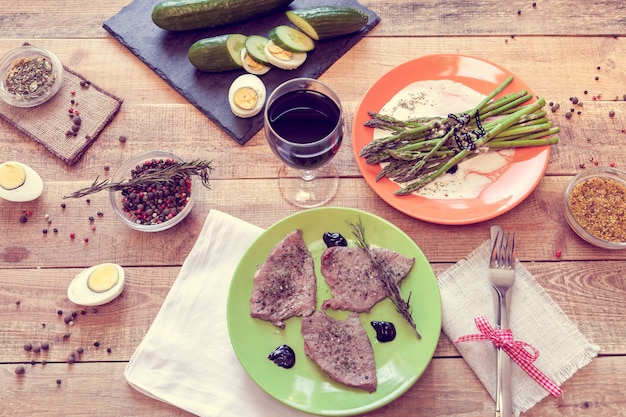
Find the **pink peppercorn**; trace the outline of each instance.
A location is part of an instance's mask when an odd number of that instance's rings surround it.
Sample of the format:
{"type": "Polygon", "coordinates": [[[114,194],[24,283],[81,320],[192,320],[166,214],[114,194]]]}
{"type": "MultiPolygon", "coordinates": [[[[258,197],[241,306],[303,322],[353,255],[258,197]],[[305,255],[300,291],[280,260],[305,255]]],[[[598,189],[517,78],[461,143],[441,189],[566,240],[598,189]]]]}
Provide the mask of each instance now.
{"type": "Polygon", "coordinates": [[[562,252],[561,250],[557,250],[555,254],[556,257],[559,258],[562,256],[562,252]]]}

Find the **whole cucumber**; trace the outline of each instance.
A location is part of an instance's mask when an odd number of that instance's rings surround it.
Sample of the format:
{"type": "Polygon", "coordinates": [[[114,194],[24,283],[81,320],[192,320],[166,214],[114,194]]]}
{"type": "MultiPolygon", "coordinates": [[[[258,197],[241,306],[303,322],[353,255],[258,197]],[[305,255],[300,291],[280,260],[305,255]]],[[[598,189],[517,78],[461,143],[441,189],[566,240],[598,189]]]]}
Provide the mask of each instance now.
{"type": "Polygon", "coordinates": [[[162,29],[170,31],[181,31],[222,26],[254,18],[284,8],[294,0],[167,0],[158,4],[153,8],[152,15],[153,22],[162,29]]]}

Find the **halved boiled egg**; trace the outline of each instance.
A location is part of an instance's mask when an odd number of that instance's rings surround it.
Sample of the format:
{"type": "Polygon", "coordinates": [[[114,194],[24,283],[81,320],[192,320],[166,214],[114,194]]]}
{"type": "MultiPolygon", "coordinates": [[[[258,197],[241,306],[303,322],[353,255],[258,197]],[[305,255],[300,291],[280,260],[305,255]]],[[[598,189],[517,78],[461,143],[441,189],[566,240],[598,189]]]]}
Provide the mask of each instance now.
{"type": "Polygon", "coordinates": [[[25,202],[37,199],[43,191],[44,185],[43,181],[39,175],[31,168],[25,164],[14,161],[8,161],[0,164],[0,198],[15,202],[25,202]]]}
{"type": "Polygon", "coordinates": [[[273,65],[279,68],[287,70],[292,70],[297,68],[304,63],[307,57],[307,52],[294,52],[283,49],[271,41],[269,41],[265,47],[265,55],[268,61],[273,65]]]}
{"type": "Polygon", "coordinates": [[[125,279],[125,273],[123,268],[119,265],[112,263],[105,263],[90,267],[77,274],[68,287],[67,293],[69,300],[76,304],[86,306],[92,306],[101,305],[109,302],[116,298],[123,290],[125,279]]]}
{"type": "Polygon", "coordinates": [[[264,83],[255,74],[245,74],[236,78],[231,85],[229,89],[228,100],[232,111],[237,117],[248,118],[254,116],[259,113],[265,104],[266,94],[266,89],[264,83]]]}
{"type": "Polygon", "coordinates": [[[245,71],[252,74],[258,75],[262,75],[268,72],[271,68],[271,67],[262,63],[257,62],[247,51],[245,47],[241,52],[241,57],[242,65],[245,71]]]}

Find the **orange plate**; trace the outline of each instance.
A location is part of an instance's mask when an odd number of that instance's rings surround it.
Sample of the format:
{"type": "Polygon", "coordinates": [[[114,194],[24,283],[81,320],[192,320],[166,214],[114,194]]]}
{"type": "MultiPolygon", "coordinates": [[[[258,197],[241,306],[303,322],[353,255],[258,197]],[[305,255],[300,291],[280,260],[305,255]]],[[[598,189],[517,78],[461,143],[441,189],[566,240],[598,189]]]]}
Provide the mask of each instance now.
{"type": "MultiPolygon", "coordinates": [[[[379,165],[369,165],[359,154],[362,148],[373,140],[374,129],[363,126],[369,118],[368,111],[378,112],[399,91],[413,82],[427,80],[450,80],[458,82],[486,95],[490,93],[513,73],[491,62],[471,56],[438,54],[424,56],[407,62],[396,67],[385,74],[366,92],[358,107],[353,125],[353,149],[358,166],[367,183],[387,203],[398,210],[414,218],[434,223],[454,225],[471,224],[491,219],[509,211],[525,199],[535,188],[545,173],[550,155],[550,146],[533,147],[516,149],[511,160],[502,170],[501,175],[483,190],[477,198],[459,198],[441,199],[429,198],[415,195],[397,196],[393,194],[400,187],[385,177],[376,183],[376,176],[381,169],[379,165]]],[[[524,82],[516,78],[504,90],[501,95],[519,91],[524,89],[533,94],[524,82]]]]}

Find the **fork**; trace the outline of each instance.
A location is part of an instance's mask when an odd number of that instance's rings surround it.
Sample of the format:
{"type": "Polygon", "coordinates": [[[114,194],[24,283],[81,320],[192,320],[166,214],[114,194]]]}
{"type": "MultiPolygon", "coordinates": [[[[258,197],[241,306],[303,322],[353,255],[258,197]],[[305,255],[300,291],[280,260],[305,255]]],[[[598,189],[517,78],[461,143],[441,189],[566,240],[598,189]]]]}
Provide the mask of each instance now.
{"type": "MultiPolygon", "coordinates": [[[[497,329],[509,329],[510,298],[506,296],[509,289],[514,285],[515,279],[515,234],[505,233],[500,226],[491,226],[491,254],[489,268],[490,281],[495,291],[494,302],[497,329]]],[[[497,348],[496,402],[495,417],[512,417],[511,367],[511,360],[501,348],[497,348]]]]}

